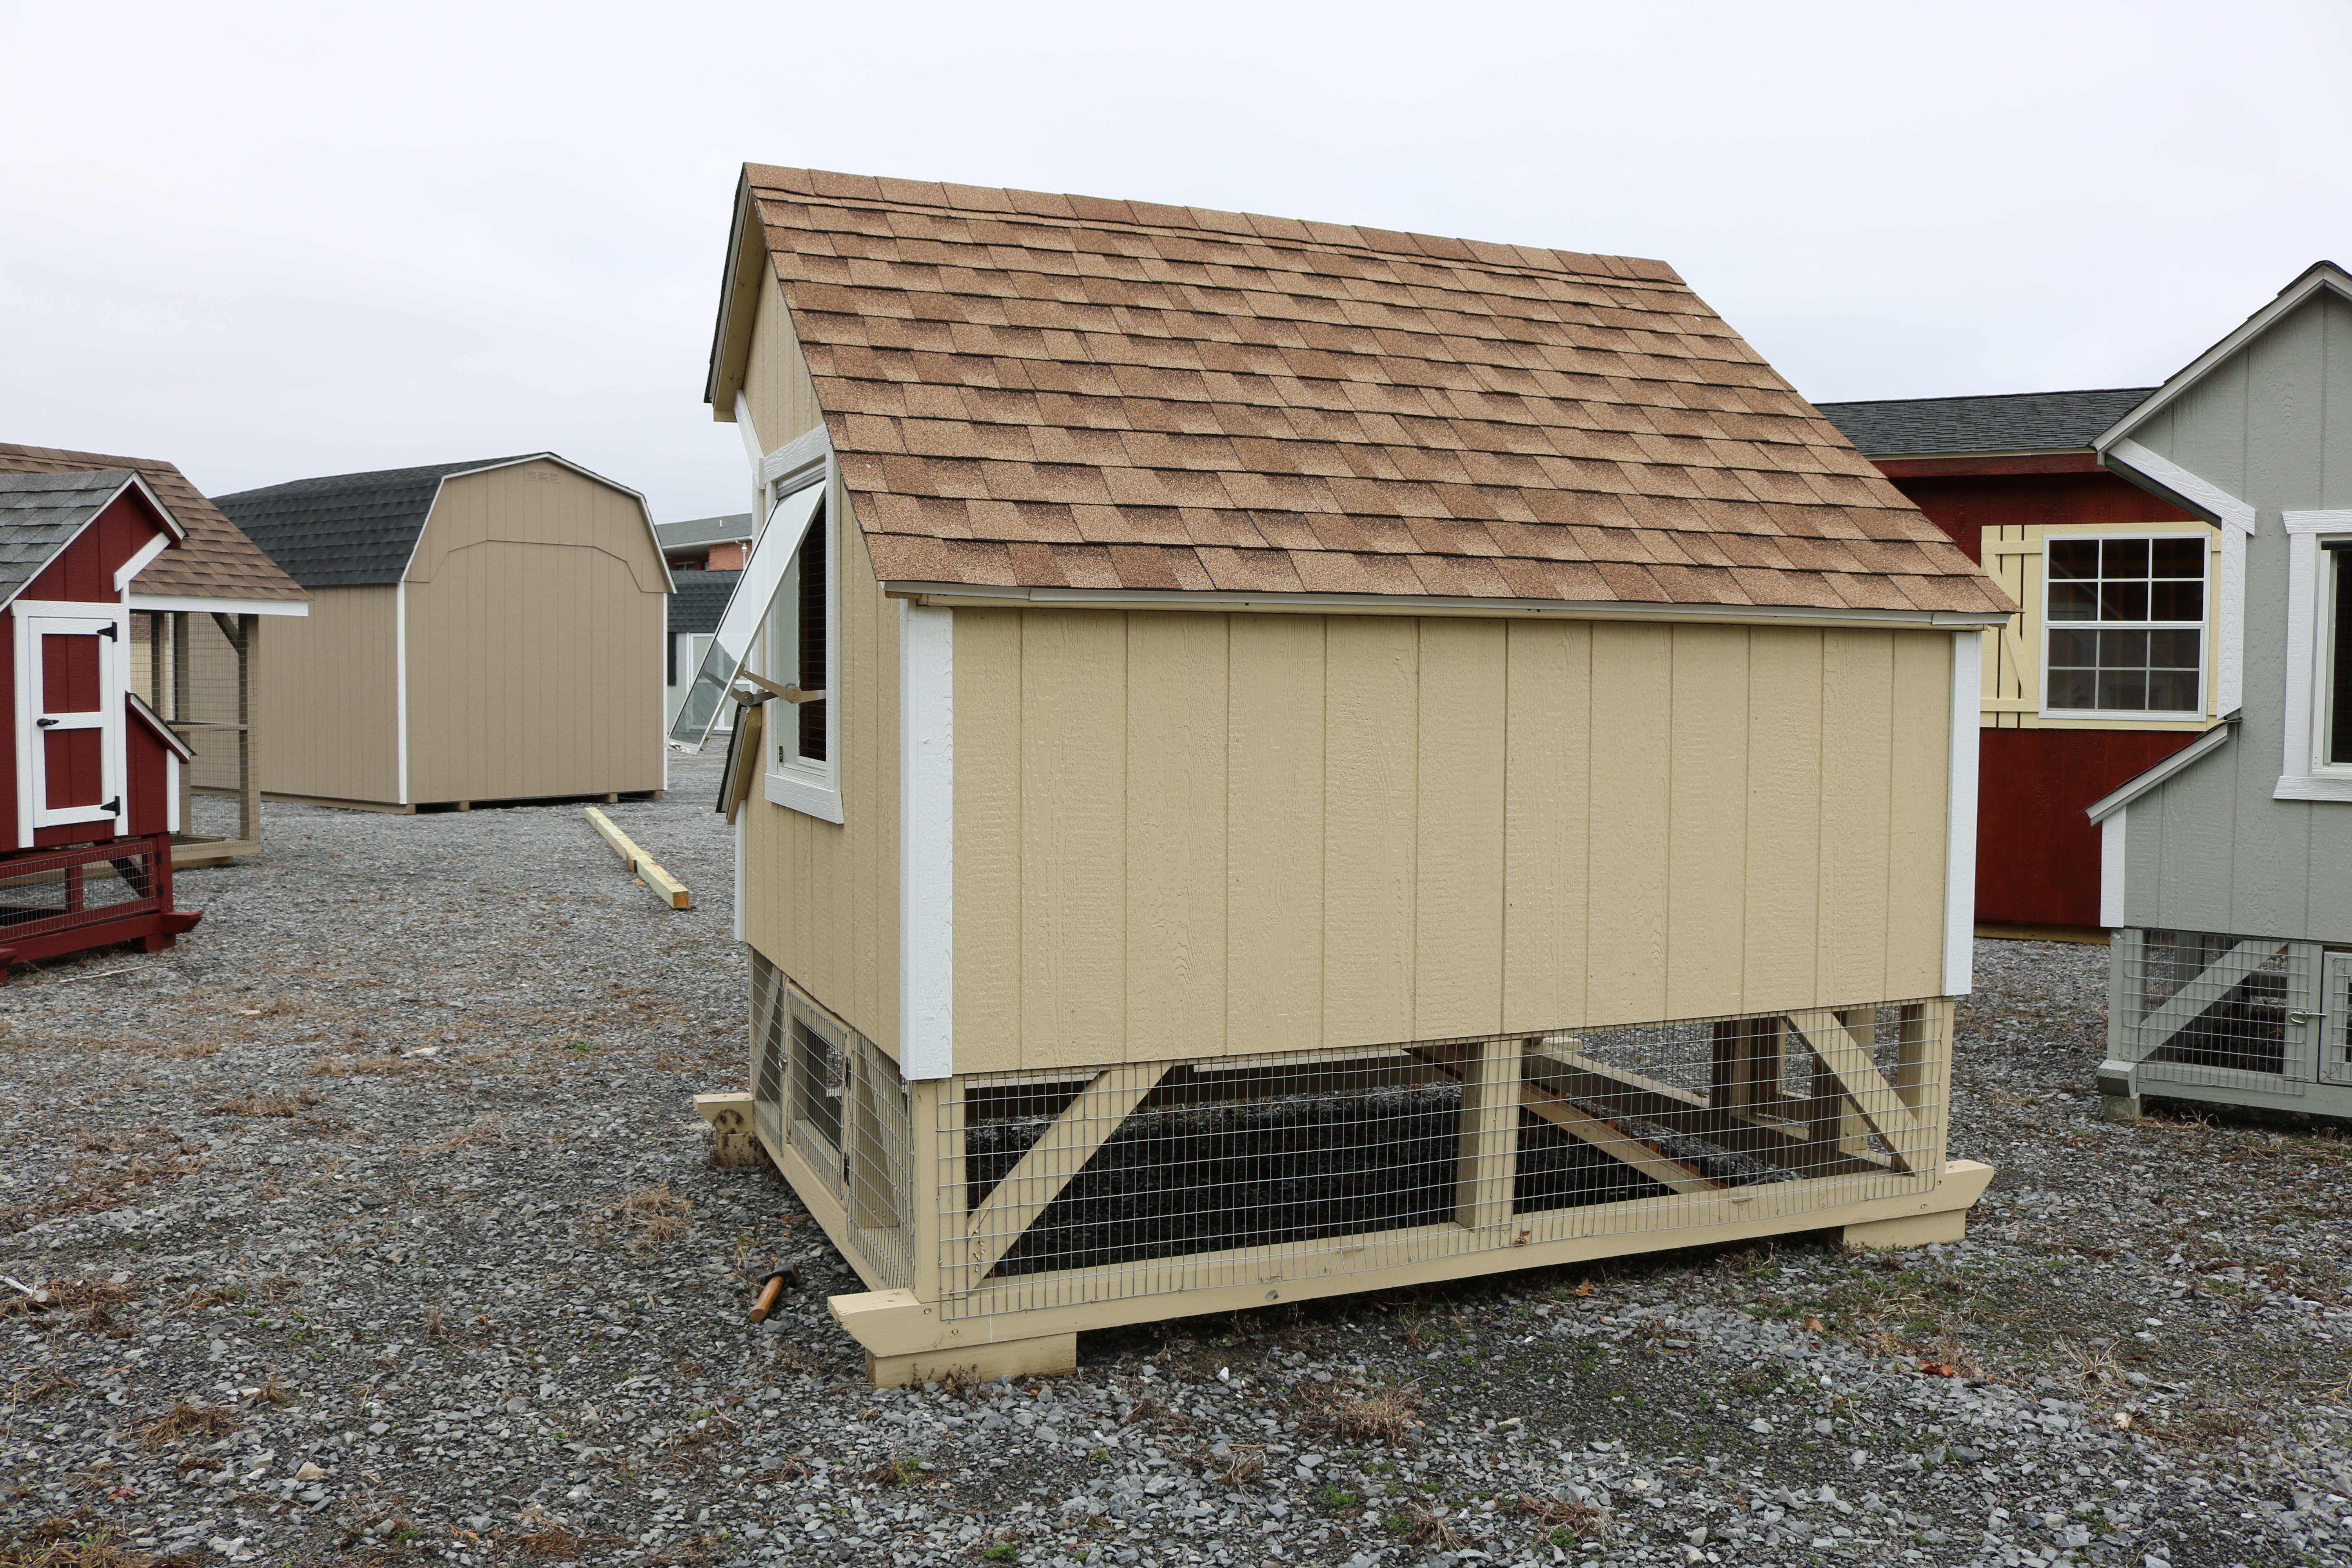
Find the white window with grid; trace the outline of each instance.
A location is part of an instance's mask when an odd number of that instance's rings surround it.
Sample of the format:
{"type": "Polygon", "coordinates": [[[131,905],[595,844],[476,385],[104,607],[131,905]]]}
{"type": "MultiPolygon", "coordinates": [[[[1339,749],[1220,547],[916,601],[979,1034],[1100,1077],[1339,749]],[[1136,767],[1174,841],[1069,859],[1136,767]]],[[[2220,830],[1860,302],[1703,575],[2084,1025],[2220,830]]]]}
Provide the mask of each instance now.
{"type": "Polygon", "coordinates": [[[2209,541],[2203,534],[2051,536],[2045,540],[2043,711],[2049,717],[2202,717],[2204,707],[2204,639],[2209,541]]]}

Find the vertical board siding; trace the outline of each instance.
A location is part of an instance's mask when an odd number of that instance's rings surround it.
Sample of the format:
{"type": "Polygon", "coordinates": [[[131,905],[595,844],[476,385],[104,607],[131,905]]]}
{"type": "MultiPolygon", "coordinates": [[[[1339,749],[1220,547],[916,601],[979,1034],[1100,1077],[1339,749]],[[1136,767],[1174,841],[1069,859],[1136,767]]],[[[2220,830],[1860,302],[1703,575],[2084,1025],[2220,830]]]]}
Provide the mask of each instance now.
{"type": "Polygon", "coordinates": [[[449,479],[428,519],[407,577],[410,796],[415,803],[513,799],[656,790],[663,784],[660,654],[667,583],[639,500],[557,464],[541,461],[449,479]]]}
{"type": "Polygon", "coordinates": [[[955,1066],[958,1072],[1043,1069],[1931,996],[1940,986],[1951,639],[1948,634],[1058,609],[956,611],[955,1066]]]}
{"type": "MultiPolygon", "coordinates": [[[[744,939],[824,1005],[864,1034],[895,1061],[899,1054],[899,611],[882,595],[853,511],[839,492],[824,521],[840,569],[837,689],[842,824],[833,824],[770,802],[756,784],[743,808],[743,849],[737,873],[743,880],[744,939]]],[[[771,452],[822,423],[808,370],[772,272],[764,277],[743,385],[760,445],[771,452]]],[[[961,775],[968,746],[992,770],[1013,761],[988,752],[989,731],[965,728],[962,713],[1018,714],[1017,693],[971,693],[959,667],[955,689],[957,770],[961,775]]],[[[1004,999],[1018,998],[1016,917],[1009,952],[971,952],[964,925],[957,924],[953,961],[958,979],[999,969],[1004,999]]],[[[1017,857],[989,884],[958,884],[958,898],[981,900],[994,892],[1017,901],[1021,880],[1017,857]]],[[[959,791],[954,832],[961,851],[970,832],[959,791]]],[[[1005,923],[982,921],[981,931],[1007,930],[1005,923]]],[[[1018,1034],[1017,1018],[1006,1026],[1007,1038],[1018,1034]]],[[[746,483],[756,494],[758,480],[747,471],[746,483]]]]}
{"type": "Polygon", "coordinates": [[[267,634],[269,646],[260,666],[257,721],[268,741],[260,752],[262,788],[271,793],[383,804],[398,801],[398,715],[395,637],[397,588],[390,586],[314,588],[308,616],[276,618],[267,634]]]}

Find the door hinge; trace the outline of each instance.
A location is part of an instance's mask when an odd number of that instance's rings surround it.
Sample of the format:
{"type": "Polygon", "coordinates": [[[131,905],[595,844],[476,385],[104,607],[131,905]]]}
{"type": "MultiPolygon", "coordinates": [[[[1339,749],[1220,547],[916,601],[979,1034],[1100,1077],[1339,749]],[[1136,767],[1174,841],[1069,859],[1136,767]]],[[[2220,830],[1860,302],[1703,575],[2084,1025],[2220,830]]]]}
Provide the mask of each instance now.
{"type": "Polygon", "coordinates": [[[109,621],[100,627],[97,635],[101,636],[110,640],[119,640],[119,628],[115,623],[109,621]]]}
{"type": "Polygon", "coordinates": [[[100,805],[101,811],[110,816],[121,816],[121,797],[118,795],[100,805]]]}

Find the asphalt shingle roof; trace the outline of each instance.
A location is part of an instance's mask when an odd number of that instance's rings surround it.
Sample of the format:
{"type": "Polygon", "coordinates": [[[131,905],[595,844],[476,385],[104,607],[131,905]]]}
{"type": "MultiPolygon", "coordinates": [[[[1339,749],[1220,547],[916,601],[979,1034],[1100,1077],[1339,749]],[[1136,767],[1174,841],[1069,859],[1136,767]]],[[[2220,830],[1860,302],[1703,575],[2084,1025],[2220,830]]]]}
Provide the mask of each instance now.
{"type": "Polygon", "coordinates": [[[65,473],[0,473],[0,604],[14,599],[84,527],[134,479],[133,471],[127,467],[65,473]]]}
{"type": "Polygon", "coordinates": [[[752,513],[743,513],[656,524],[655,531],[660,546],[665,552],[695,548],[711,543],[750,541],[754,535],[752,513]]]}
{"type": "Polygon", "coordinates": [[[300,602],[309,595],[170,463],[157,460],[0,443],[0,474],[75,474],[104,469],[130,469],[138,472],[187,534],[180,545],[159,555],[133,580],[132,594],[152,596],[300,602]]]}
{"type": "Polygon", "coordinates": [[[300,479],[215,498],[215,504],[298,582],[307,588],[391,584],[402,579],[444,477],[502,466],[549,453],[509,457],[300,479]]]}
{"type": "Polygon", "coordinates": [[[674,571],[675,590],[668,598],[667,626],[672,635],[715,632],[728,601],[741,574],[740,570],[704,571],[674,571]]]}
{"type": "Polygon", "coordinates": [[[2010,609],[2007,597],[1664,263],[1091,198],[929,184],[751,164],[746,186],[877,573],[884,581],[1980,612],[2010,609]]]}
{"type": "Polygon", "coordinates": [[[1820,411],[1865,455],[1874,458],[1943,456],[2087,449],[2097,436],[2157,390],[2155,386],[2060,392],[1820,404],[1820,411]]]}

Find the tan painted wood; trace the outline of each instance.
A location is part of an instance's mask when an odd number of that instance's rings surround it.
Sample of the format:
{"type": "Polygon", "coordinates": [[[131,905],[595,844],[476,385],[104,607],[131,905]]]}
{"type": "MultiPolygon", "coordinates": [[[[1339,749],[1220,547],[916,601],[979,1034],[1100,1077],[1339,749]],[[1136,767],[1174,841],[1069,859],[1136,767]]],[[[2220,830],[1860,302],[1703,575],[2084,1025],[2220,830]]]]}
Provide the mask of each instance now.
{"type": "Polygon", "coordinates": [[[1125,616],[1106,611],[1031,612],[1023,629],[1022,758],[1022,1067],[1077,1067],[1123,1059],[1126,1015],[1126,821],[1125,616]]]}
{"type": "Polygon", "coordinates": [[[1676,1014],[1717,1014],[1741,1011],[1745,999],[1743,938],[1748,912],[1745,879],[1748,828],[1746,811],[1724,809],[1747,794],[1751,700],[1749,653],[1755,638],[1738,627],[1676,626],[1672,633],[1671,729],[1668,780],[1666,988],[1676,1014]]]}
{"type": "Polygon", "coordinates": [[[313,590],[308,616],[278,618],[269,632],[271,656],[260,667],[257,721],[273,740],[259,760],[264,795],[396,805],[399,801],[397,671],[395,658],[396,591],[394,587],[324,587],[313,590]]]}
{"type": "Polygon", "coordinates": [[[742,384],[762,451],[773,452],[824,422],[805,359],[772,267],[763,267],[751,342],[742,384]]]}
{"type": "MultiPolygon", "coordinates": [[[[1790,1015],[1790,1028],[1802,1037],[1822,1068],[1864,1123],[1885,1142],[1897,1170],[1908,1173],[1916,1169],[1922,1147],[1919,1122],[1895,1089],[1879,1074],[1874,1062],[1874,1009],[1854,1009],[1841,1013],[1817,1008],[1790,1015]]],[[[1859,1137],[1840,1123],[1833,1138],[1859,1137]]],[[[1840,1142],[1843,1152],[1855,1152],[1840,1142]]]]}
{"type": "Polygon", "coordinates": [[[759,785],[765,752],[765,711],[767,703],[740,710],[736,720],[736,742],[733,769],[725,784],[727,806],[724,815],[727,824],[733,826],[742,808],[759,785]]]}
{"type": "Polygon", "coordinates": [[[1822,726],[1823,644],[1817,631],[1793,631],[1751,638],[1748,674],[1748,767],[1739,805],[1746,823],[1744,869],[1745,909],[1740,937],[1744,982],[1741,1006],[1720,1011],[1760,1011],[1839,999],[1822,994],[1820,884],[1824,854],[1852,851],[1843,835],[1826,836],[1820,804],[1826,745],[1822,726]]]}
{"type": "Polygon", "coordinates": [[[1230,721],[1226,616],[1136,614],[1124,616],[1128,705],[1125,821],[1126,893],[1124,1058],[1142,1062],[1223,1053],[1225,1047],[1227,729],[1230,721]]]}
{"type": "Polygon", "coordinates": [[[1588,742],[1595,801],[1590,831],[1591,893],[1587,912],[1587,1014],[1589,1018],[1628,1021],[1672,1016],[1666,984],[1670,858],[1669,774],[1673,719],[1671,681],[1673,631],[1663,626],[1595,625],[1593,628],[1591,724],[1588,742]]]}
{"type": "Polygon", "coordinates": [[[1464,1086],[1459,1124],[1455,1201],[1455,1223],[1472,1231],[1498,1231],[1511,1224],[1519,1128],[1519,1097],[1515,1089],[1519,1080],[1524,1044],[1516,1038],[1489,1038],[1467,1052],[1454,1070],[1464,1086]]]}
{"type": "Polygon", "coordinates": [[[1314,617],[1235,616],[1230,618],[1231,675],[1227,824],[1228,842],[1226,1051],[1232,1053],[1317,1047],[1326,1043],[1322,1024],[1324,930],[1325,622],[1314,617]]]}
{"type": "Polygon", "coordinates": [[[1824,653],[1822,721],[1824,766],[1819,804],[1822,837],[1819,879],[1821,991],[1832,1001],[1922,992],[1885,984],[1891,876],[1887,864],[1894,780],[1895,633],[1838,630],[1822,634],[1824,653]]]}
{"type": "Polygon", "coordinates": [[[1327,626],[1326,752],[1323,773],[1324,1036],[1335,1043],[1399,1040],[1423,1037],[1415,1020],[1419,786],[1417,763],[1422,682],[1420,624],[1406,618],[1332,619],[1327,626]]]}
{"type": "MultiPolygon", "coordinates": [[[[1411,1038],[1434,1038],[1493,1033],[1500,1029],[1504,913],[1499,880],[1506,857],[1507,679],[1507,628],[1498,622],[1429,619],[1421,626],[1421,699],[1419,704],[1418,830],[1414,836],[1413,1025],[1411,1038]]],[[[1516,1129],[1516,1109],[1507,1114],[1516,1129]]]]}
{"type": "Polygon", "coordinates": [[[1591,784],[1589,753],[1592,628],[1585,623],[1508,622],[1507,732],[1502,1029],[1512,1032],[1549,1027],[1585,1018],[1588,828],[1591,784]]]}
{"type": "Polygon", "coordinates": [[[1157,1084],[1164,1069],[1160,1064],[1122,1064],[1101,1070],[969,1216],[964,1226],[966,1268],[975,1282],[996,1264],[1157,1084]]]}
{"type": "Polygon", "coordinates": [[[953,1048],[958,1073],[1010,1071],[1021,1068],[1024,875],[1021,792],[1023,614],[1013,611],[960,609],[954,612],[954,710],[961,720],[955,739],[954,847],[955,870],[953,1048]]]}
{"type": "Polygon", "coordinates": [[[1953,649],[1948,639],[1894,637],[1889,745],[1891,763],[1886,851],[1882,860],[1887,920],[1882,997],[1921,996],[1941,992],[1944,884],[1942,847],[1948,825],[1948,781],[1953,649]]]}
{"type": "Polygon", "coordinates": [[[968,1227],[963,1091],[952,1079],[931,1079],[910,1084],[910,1216],[914,1291],[924,1300],[939,1300],[950,1289],[960,1291],[971,1288],[964,1270],[946,1263],[946,1237],[966,1236],[968,1227]]]}
{"type": "Polygon", "coordinates": [[[1538,1116],[1677,1193],[1714,1192],[1719,1186],[1687,1166],[1618,1129],[1612,1122],[1586,1112],[1562,1096],[1538,1083],[1522,1084],[1522,1103],[1538,1116]]]}

